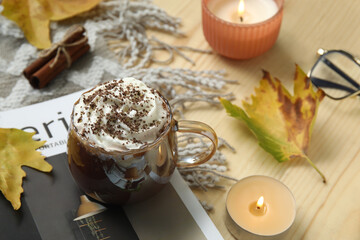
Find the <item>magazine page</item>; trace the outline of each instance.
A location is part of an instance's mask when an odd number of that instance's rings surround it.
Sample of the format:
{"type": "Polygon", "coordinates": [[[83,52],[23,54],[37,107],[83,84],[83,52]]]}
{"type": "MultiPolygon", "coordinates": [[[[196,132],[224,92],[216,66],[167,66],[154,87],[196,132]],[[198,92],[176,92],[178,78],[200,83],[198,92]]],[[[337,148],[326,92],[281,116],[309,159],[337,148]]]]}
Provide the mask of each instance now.
{"type": "Polygon", "coordinates": [[[9,111],[0,112],[0,128],[16,128],[31,132],[36,132],[33,138],[37,140],[46,140],[46,144],[39,149],[53,167],[53,171],[48,174],[26,167],[26,176],[23,184],[24,192],[21,197],[22,206],[19,210],[15,211],[7,200],[1,194],[0,199],[0,218],[4,224],[0,224],[0,239],[41,239],[45,240],[58,239],[141,239],[223,239],[219,232],[180,175],[176,170],[171,180],[160,193],[149,199],[139,203],[126,205],[122,207],[101,205],[106,210],[98,214],[74,221],[76,217],[76,212],[80,205],[80,197],[84,194],[74,181],[68,169],[66,152],[69,121],[73,104],[82,93],[78,92],[56,99],[9,111]]]}

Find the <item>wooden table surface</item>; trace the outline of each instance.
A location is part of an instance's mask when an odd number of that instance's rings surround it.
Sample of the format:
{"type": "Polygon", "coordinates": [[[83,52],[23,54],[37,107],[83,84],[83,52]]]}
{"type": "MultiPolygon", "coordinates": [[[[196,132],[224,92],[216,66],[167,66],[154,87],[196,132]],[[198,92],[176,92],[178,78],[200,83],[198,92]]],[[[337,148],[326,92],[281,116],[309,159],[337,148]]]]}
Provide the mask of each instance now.
{"type": "MultiPolygon", "coordinates": [[[[354,98],[336,102],[325,97],[319,108],[318,115],[314,128],[308,156],[326,176],[328,182],[324,184],[316,172],[306,161],[296,161],[279,163],[259,146],[256,139],[243,123],[228,116],[222,108],[212,108],[206,105],[194,105],[189,108],[186,118],[202,121],[212,126],[220,137],[225,138],[236,150],[236,154],[224,149],[230,170],[225,174],[239,179],[252,175],[266,175],[276,178],[288,186],[293,193],[297,204],[297,215],[294,223],[283,239],[360,239],[360,98],[354,98]]],[[[227,70],[227,78],[237,80],[240,84],[227,86],[226,91],[232,91],[236,97],[234,103],[240,105],[244,98],[250,96],[262,77],[262,68],[281,80],[290,91],[293,86],[293,79],[296,63],[306,72],[311,68],[316,59],[317,48],[334,49],[344,49],[360,57],[360,2],[349,0],[314,0],[284,0],[284,15],[279,37],[274,46],[265,54],[250,60],[237,61],[228,59],[216,54],[211,55],[195,53],[189,53],[190,57],[196,61],[196,67],[179,58],[170,66],[191,68],[197,70],[210,69],[214,70],[223,69],[227,70]]],[[[202,34],[201,17],[201,0],[155,0],[155,4],[162,7],[171,15],[181,18],[183,22],[182,30],[188,35],[185,39],[159,35],[167,43],[179,44],[204,49],[211,49],[202,34]]],[[[205,192],[194,190],[196,196],[214,206],[214,210],[209,215],[225,239],[233,239],[225,225],[225,200],[227,192],[233,182],[223,181],[225,189],[205,192]]]]}

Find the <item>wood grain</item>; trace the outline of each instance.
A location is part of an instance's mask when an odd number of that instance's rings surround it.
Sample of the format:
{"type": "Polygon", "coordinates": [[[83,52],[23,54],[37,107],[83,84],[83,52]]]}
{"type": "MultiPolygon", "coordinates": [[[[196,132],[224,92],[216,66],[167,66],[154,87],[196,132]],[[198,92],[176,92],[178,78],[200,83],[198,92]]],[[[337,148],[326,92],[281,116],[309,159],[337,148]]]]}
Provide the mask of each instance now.
{"type": "MultiPolygon", "coordinates": [[[[352,98],[340,102],[326,99],[321,103],[308,155],[327,177],[328,183],[324,184],[312,167],[303,161],[295,161],[280,164],[258,146],[257,141],[250,131],[240,122],[227,116],[223,109],[197,104],[192,105],[186,115],[187,119],[199,120],[209,124],[216,130],[217,134],[230,142],[237,152],[224,151],[228,159],[230,171],[226,174],[239,179],[251,175],[257,174],[270,176],[280,180],[288,186],[294,194],[297,205],[297,214],[294,224],[282,239],[342,239],[351,240],[360,238],[360,98],[352,98]]],[[[196,67],[178,57],[170,66],[175,67],[185,67],[199,70],[208,69],[216,70],[225,69],[228,73],[227,78],[237,80],[239,84],[228,86],[226,91],[232,91],[236,96],[235,103],[240,105],[243,99],[250,96],[262,77],[261,69],[266,69],[274,76],[280,79],[288,89],[292,89],[295,64],[299,64],[306,73],[316,60],[316,50],[321,47],[327,49],[344,49],[360,57],[360,2],[351,0],[317,1],[305,0],[301,1],[285,0],[283,21],[279,37],[275,45],[268,52],[254,59],[239,61],[227,59],[216,54],[209,55],[196,53],[187,53],[195,61],[196,67]]],[[[186,39],[154,33],[160,39],[169,43],[206,49],[210,48],[203,36],[201,24],[201,1],[185,0],[156,0],[155,4],[162,7],[170,14],[184,20],[182,29],[187,35],[186,39]]],[[[194,189],[195,195],[216,207],[209,215],[225,239],[233,239],[225,225],[225,202],[226,194],[232,182],[224,181],[225,190],[211,190],[205,193],[194,189]]]]}

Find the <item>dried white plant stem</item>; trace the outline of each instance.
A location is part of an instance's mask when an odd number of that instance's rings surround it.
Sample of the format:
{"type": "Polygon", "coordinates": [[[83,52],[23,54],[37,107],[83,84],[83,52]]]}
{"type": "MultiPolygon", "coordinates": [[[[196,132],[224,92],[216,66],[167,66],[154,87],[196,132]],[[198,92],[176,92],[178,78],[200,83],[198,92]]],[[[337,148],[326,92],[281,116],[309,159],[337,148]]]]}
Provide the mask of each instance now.
{"type": "Polygon", "coordinates": [[[111,1],[105,1],[100,4],[102,14],[95,18],[98,21],[107,20],[108,28],[103,34],[107,40],[110,49],[118,56],[119,60],[126,69],[131,67],[140,68],[147,67],[152,63],[167,64],[171,63],[176,55],[181,57],[195,65],[195,62],[186,55],[183,51],[190,51],[202,53],[211,53],[211,50],[202,50],[187,46],[173,46],[164,42],[153,36],[149,37],[147,31],[148,29],[164,32],[176,37],[184,37],[185,35],[180,29],[181,23],[181,19],[169,15],[162,9],[153,4],[149,1],[144,1],[115,0],[111,1]],[[160,50],[168,52],[168,58],[162,60],[155,58],[155,52],[160,50]]]}

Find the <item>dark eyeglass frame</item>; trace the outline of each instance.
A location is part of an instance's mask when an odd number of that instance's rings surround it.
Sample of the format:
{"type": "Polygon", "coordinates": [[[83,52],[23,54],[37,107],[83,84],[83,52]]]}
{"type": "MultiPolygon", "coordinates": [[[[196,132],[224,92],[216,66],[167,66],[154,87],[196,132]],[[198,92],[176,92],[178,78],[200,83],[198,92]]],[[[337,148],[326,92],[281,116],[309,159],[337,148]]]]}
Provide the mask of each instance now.
{"type": "Polygon", "coordinates": [[[325,90],[324,91],[325,95],[330,98],[334,100],[340,100],[351,97],[351,96],[360,95],[360,84],[358,83],[338,67],[332,62],[326,58],[327,55],[333,53],[339,53],[343,55],[351,60],[360,68],[360,60],[349,53],[345,51],[341,50],[329,50],[319,49],[318,54],[320,56],[313,66],[308,75],[313,84],[318,88],[323,89],[321,88],[326,88],[339,89],[350,93],[346,95],[341,97],[334,97],[327,94],[325,90]],[[352,89],[346,86],[336,83],[323,79],[317,78],[312,75],[313,71],[317,66],[321,61],[338,74],[346,81],[358,89],[356,90],[352,89]]]}

